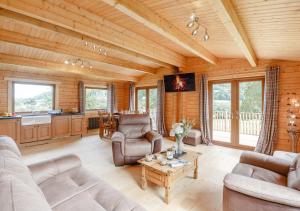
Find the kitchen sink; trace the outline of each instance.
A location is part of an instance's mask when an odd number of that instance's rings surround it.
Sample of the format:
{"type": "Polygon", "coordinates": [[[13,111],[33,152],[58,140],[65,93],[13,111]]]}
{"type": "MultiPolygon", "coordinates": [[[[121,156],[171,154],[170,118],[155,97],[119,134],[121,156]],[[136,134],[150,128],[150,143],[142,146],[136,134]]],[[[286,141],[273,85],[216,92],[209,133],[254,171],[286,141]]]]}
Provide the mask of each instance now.
{"type": "Polygon", "coordinates": [[[28,125],[45,124],[50,124],[51,122],[51,115],[39,115],[35,116],[23,116],[21,120],[21,125],[23,126],[28,125]]]}

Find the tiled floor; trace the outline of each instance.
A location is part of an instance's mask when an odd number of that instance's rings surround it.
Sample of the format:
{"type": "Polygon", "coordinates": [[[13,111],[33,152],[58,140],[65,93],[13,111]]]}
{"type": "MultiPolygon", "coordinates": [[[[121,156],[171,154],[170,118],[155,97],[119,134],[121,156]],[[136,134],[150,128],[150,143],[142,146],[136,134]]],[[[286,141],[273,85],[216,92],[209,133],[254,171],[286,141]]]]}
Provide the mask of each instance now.
{"type": "MultiPolygon", "coordinates": [[[[164,189],[155,185],[149,183],[148,187],[145,191],[140,188],[140,166],[135,166],[115,167],[112,161],[111,141],[100,141],[99,137],[95,135],[82,138],[73,138],[68,140],[64,140],[49,144],[23,148],[22,151],[26,163],[31,163],[69,153],[77,154],[82,160],[83,165],[111,185],[139,203],[147,209],[151,211],[168,210],[177,211],[182,210],[205,211],[222,211],[222,180],[226,173],[230,172],[239,159],[241,151],[239,150],[217,146],[207,146],[201,145],[196,147],[186,146],[186,148],[203,153],[199,160],[199,177],[196,181],[190,177],[185,178],[180,181],[171,189],[171,200],[169,206],[162,201],[164,194],[164,189]]],[[[170,146],[173,142],[165,140],[164,147],[170,146]]]]}

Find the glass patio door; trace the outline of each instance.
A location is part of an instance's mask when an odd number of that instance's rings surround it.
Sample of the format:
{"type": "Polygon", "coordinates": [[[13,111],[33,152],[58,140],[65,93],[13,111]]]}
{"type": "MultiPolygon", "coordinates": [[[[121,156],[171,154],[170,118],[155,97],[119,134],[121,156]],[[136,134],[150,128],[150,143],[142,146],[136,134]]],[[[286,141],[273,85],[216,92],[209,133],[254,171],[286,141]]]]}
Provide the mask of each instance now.
{"type": "Polygon", "coordinates": [[[254,80],[250,81],[239,81],[239,102],[238,100],[239,106],[238,105],[239,113],[238,118],[239,124],[238,122],[239,130],[239,138],[238,140],[240,145],[255,147],[257,143],[261,127],[262,121],[263,96],[263,80],[254,80]]]}
{"type": "Polygon", "coordinates": [[[152,123],[152,127],[155,131],[157,128],[156,124],[157,104],[157,88],[155,87],[141,87],[136,89],[136,98],[137,96],[136,103],[137,104],[136,106],[137,110],[141,113],[147,113],[150,115],[152,123]]]}
{"type": "Polygon", "coordinates": [[[217,141],[230,143],[231,141],[232,113],[232,98],[231,94],[232,90],[231,84],[230,82],[227,82],[223,83],[216,83],[212,85],[212,125],[211,123],[212,129],[212,139],[217,141]]]}
{"type": "Polygon", "coordinates": [[[235,146],[250,147],[255,147],[257,143],[261,127],[262,121],[263,94],[264,84],[264,78],[256,78],[254,79],[222,81],[211,82],[209,88],[210,92],[210,122],[212,139],[217,143],[235,146]]]}

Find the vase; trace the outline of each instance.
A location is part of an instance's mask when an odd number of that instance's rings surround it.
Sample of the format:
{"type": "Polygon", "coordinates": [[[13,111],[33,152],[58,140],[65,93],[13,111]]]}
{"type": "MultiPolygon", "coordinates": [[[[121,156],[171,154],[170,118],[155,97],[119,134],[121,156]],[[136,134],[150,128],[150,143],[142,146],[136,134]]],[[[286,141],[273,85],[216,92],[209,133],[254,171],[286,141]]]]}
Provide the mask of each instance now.
{"type": "Polygon", "coordinates": [[[175,154],[177,157],[183,154],[183,140],[182,142],[183,138],[176,137],[176,143],[175,150],[175,154]]]}

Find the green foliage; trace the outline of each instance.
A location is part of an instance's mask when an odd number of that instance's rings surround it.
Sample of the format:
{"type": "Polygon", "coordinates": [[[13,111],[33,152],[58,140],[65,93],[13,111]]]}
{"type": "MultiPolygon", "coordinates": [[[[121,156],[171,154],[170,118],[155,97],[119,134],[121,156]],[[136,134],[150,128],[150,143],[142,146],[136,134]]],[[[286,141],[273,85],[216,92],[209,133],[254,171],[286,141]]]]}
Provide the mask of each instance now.
{"type": "MultiPolygon", "coordinates": [[[[246,82],[241,82],[240,85],[239,93],[240,103],[240,112],[258,113],[262,112],[262,86],[261,81],[250,81],[246,82]]],[[[213,87],[213,110],[216,112],[231,112],[231,88],[229,83],[226,83],[222,84],[215,84],[213,87]]]]}
{"type": "Polygon", "coordinates": [[[104,89],[86,88],[86,110],[106,109],[107,109],[108,98],[107,97],[107,91],[108,90],[104,89]]]}
{"type": "Polygon", "coordinates": [[[253,81],[251,82],[244,82],[240,83],[240,112],[260,113],[261,111],[262,113],[262,85],[260,81],[253,81]]]}
{"type": "Polygon", "coordinates": [[[15,108],[15,112],[25,112],[44,111],[48,111],[54,109],[52,108],[53,104],[53,94],[51,91],[47,91],[47,92],[42,93],[33,97],[23,98],[15,98],[15,105],[14,103],[15,108]]]}

